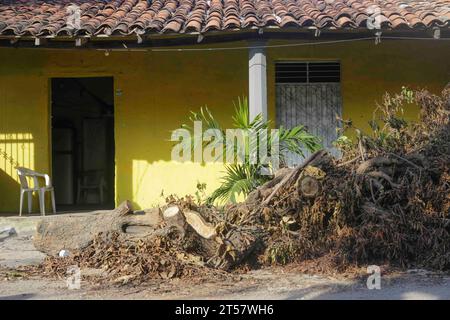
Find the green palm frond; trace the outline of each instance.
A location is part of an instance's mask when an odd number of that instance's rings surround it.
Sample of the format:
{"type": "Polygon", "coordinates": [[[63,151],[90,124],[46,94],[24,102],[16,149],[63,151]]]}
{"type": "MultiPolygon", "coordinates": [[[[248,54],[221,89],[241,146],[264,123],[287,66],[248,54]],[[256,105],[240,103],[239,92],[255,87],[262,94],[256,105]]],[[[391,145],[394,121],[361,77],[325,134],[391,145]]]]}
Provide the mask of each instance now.
{"type": "Polygon", "coordinates": [[[250,122],[250,116],[249,112],[248,99],[244,97],[242,98],[238,98],[238,102],[234,104],[235,113],[232,117],[235,128],[247,130],[259,130],[268,128],[270,121],[264,121],[262,116],[263,115],[259,114],[250,122]]]}
{"type": "Polygon", "coordinates": [[[239,96],[237,103],[233,102],[235,113],[232,117],[233,123],[236,128],[242,128],[240,129],[248,128],[250,123],[250,118],[247,98],[242,98],[242,100],[239,96]]]}
{"type": "Polygon", "coordinates": [[[302,147],[312,152],[316,151],[322,148],[319,138],[313,135],[308,133],[304,126],[301,125],[288,129],[281,127],[279,129],[279,135],[280,155],[284,155],[288,151],[300,155],[304,158],[302,147]]]}
{"type": "MultiPolygon", "coordinates": [[[[239,159],[235,157],[234,162],[225,166],[224,176],[221,181],[221,186],[212,193],[208,200],[211,203],[216,201],[223,202],[231,202],[235,203],[240,195],[246,196],[258,186],[268,180],[268,176],[261,173],[264,170],[269,170],[273,164],[266,160],[272,159],[273,151],[271,148],[274,142],[274,138],[278,139],[278,145],[280,161],[284,163],[284,155],[288,152],[304,156],[303,150],[315,151],[321,148],[320,139],[308,133],[305,127],[300,125],[290,129],[280,127],[275,137],[270,133],[261,135],[260,133],[271,127],[271,122],[264,120],[261,114],[257,115],[253,120],[250,120],[249,108],[247,98],[243,97],[238,99],[234,106],[235,112],[232,117],[234,129],[242,129],[243,138],[244,144],[244,156],[239,159]],[[261,146],[261,142],[268,147],[267,155],[260,155],[257,151],[256,154],[250,155],[250,150],[258,150],[258,146],[261,146]],[[256,157],[256,161],[250,161],[252,156],[256,157]],[[259,137],[254,140],[255,134],[259,137]]],[[[202,131],[210,129],[217,129],[221,133],[222,137],[226,137],[226,132],[207,107],[202,107],[199,112],[191,112],[189,119],[192,124],[195,121],[202,121],[202,131]]],[[[224,143],[223,155],[229,152],[237,154],[238,149],[235,143],[224,143]]],[[[192,125],[183,125],[182,127],[194,134],[194,129],[192,125]]],[[[204,146],[209,145],[211,142],[202,142],[204,146]]],[[[192,142],[192,148],[196,147],[192,142]]]]}
{"type": "Polygon", "coordinates": [[[208,200],[208,202],[212,203],[217,201],[222,202],[229,202],[236,203],[239,196],[242,195],[246,196],[259,185],[267,180],[264,176],[260,176],[259,174],[257,165],[236,164],[225,165],[225,174],[221,181],[221,186],[212,193],[208,200]]]}

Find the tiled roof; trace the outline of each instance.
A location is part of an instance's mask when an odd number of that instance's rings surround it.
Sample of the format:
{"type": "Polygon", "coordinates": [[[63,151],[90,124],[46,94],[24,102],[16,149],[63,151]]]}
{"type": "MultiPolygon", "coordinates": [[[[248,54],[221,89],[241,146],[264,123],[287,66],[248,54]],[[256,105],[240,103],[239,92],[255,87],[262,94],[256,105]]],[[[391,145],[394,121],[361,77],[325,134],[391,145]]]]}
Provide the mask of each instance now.
{"type": "Polygon", "coordinates": [[[0,35],[56,36],[65,35],[126,35],[136,33],[180,33],[234,30],[255,27],[301,28],[314,27],[324,29],[349,29],[364,28],[378,22],[382,29],[424,29],[436,26],[450,28],[450,0],[338,0],[122,0],[0,0],[0,35]],[[76,20],[78,12],[80,19],[76,20]]]}

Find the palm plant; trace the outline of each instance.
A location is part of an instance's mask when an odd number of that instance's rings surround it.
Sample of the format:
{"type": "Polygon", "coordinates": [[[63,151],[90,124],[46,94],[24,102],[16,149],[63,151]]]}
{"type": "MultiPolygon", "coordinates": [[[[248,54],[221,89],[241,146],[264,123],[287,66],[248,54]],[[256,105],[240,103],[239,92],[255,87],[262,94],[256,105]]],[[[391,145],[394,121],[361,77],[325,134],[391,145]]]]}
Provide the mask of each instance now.
{"type": "MultiPolygon", "coordinates": [[[[225,203],[230,202],[235,203],[240,195],[246,196],[257,187],[271,178],[267,173],[271,171],[273,164],[271,160],[274,152],[279,151],[279,160],[281,164],[285,163],[285,156],[287,151],[304,157],[303,148],[312,151],[318,150],[321,146],[318,138],[308,133],[304,126],[301,125],[288,129],[281,127],[276,131],[274,135],[270,134],[259,136],[257,140],[249,138],[252,131],[258,133],[270,128],[272,123],[263,119],[261,114],[252,119],[250,118],[247,98],[238,98],[237,103],[234,103],[235,112],[232,117],[234,129],[240,129],[244,134],[244,156],[238,159],[234,157],[234,161],[225,165],[225,173],[221,181],[221,186],[214,191],[209,197],[207,201],[210,203],[217,202],[225,203]],[[267,139],[267,149],[266,158],[261,158],[258,152],[253,156],[257,159],[252,158],[250,150],[258,150],[254,143],[262,143],[261,139],[267,139]],[[272,147],[276,142],[278,146],[278,150],[274,150],[272,147]]],[[[204,107],[198,112],[191,112],[189,119],[193,124],[196,121],[202,121],[202,130],[215,129],[219,131],[223,138],[226,136],[226,132],[220,125],[208,108],[204,107]]],[[[226,143],[223,147],[225,152],[233,152],[234,156],[237,152],[237,146],[233,143],[226,143]]],[[[183,128],[187,129],[192,132],[194,131],[191,125],[184,124],[183,128]]],[[[219,139],[214,139],[214,142],[203,142],[204,146],[210,143],[219,143],[219,139]]],[[[199,146],[191,145],[192,149],[199,146]]]]}

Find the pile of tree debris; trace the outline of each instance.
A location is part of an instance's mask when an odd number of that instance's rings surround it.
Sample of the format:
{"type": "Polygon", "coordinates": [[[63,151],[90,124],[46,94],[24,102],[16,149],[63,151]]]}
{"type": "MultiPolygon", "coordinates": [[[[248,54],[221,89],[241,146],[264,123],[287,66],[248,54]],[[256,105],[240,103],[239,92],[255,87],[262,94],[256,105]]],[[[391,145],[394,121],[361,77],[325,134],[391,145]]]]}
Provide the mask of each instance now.
{"type": "Polygon", "coordinates": [[[129,202],[125,202],[111,212],[77,217],[56,217],[44,220],[39,223],[33,243],[37,249],[49,255],[40,269],[45,274],[63,275],[69,266],[76,265],[82,268],[91,268],[104,270],[110,279],[115,281],[144,280],[150,277],[156,277],[164,279],[176,277],[188,277],[205,275],[222,278],[226,276],[222,271],[231,269],[248,256],[259,242],[263,230],[252,226],[231,226],[219,217],[223,215],[214,208],[196,206],[191,197],[180,199],[171,198],[170,203],[164,207],[141,211],[133,211],[129,202]],[[58,255],[63,249],[70,254],[63,258],[58,255]]]}
{"type": "Polygon", "coordinates": [[[67,258],[48,257],[42,268],[48,271],[65,271],[65,267],[70,264],[103,269],[115,277],[129,275],[140,278],[158,275],[162,278],[178,277],[210,270],[230,270],[245,263],[262,264],[284,263],[330,257],[331,268],[342,270],[350,266],[369,264],[388,264],[403,267],[418,267],[442,270],[450,270],[450,90],[445,90],[440,97],[424,91],[406,91],[394,96],[386,95],[374,114],[378,117],[371,122],[371,134],[366,134],[352,127],[351,122],[344,122],[346,131],[355,130],[355,141],[343,138],[337,141],[343,157],[337,160],[324,150],[314,153],[298,167],[280,169],[272,180],[253,191],[243,203],[218,207],[199,204],[191,197],[180,198],[168,197],[166,207],[134,212],[127,201],[110,213],[70,219],[58,218],[44,220],[39,226],[35,240],[36,248],[53,256],[63,248],[73,253],[67,258]],[[405,106],[420,106],[420,117],[418,122],[407,122],[400,116],[405,106]]]}

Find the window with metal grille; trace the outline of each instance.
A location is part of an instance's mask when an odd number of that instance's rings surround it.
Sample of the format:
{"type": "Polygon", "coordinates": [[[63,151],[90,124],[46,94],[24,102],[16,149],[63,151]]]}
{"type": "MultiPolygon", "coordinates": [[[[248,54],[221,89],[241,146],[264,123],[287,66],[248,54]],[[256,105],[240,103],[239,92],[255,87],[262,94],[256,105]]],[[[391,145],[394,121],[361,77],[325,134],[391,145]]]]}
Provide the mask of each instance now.
{"type": "Polygon", "coordinates": [[[285,63],[277,63],[275,69],[276,83],[340,83],[340,62],[287,62],[285,63]]]}

